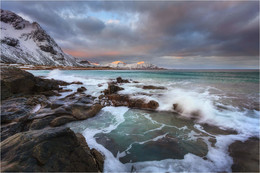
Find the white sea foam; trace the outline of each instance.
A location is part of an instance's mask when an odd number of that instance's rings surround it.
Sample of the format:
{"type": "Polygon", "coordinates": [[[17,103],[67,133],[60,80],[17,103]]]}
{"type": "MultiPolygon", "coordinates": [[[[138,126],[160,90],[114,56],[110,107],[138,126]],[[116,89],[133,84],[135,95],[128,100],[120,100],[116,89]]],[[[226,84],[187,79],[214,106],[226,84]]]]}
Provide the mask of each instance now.
{"type": "Polygon", "coordinates": [[[72,82],[79,81],[83,83],[82,85],[73,84],[73,85],[66,86],[65,89],[72,89],[74,93],[79,87],[83,86],[87,88],[87,92],[86,90],[85,93],[97,97],[102,94],[100,92],[104,90],[109,86],[107,85],[108,79],[102,78],[92,78],[94,77],[89,78],[84,76],[69,74],[64,74],[61,70],[55,69],[56,70],[52,70],[47,76],[48,79],[52,79],[61,80],[71,83],[72,82]],[[97,85],[101,84],[101,86],[100,87],[97,85]]]}
{"type": "Polygon", "coordinates": [[[98,118],[101,116],[106,116],[105,113],[109,112],[113,118],[116,120],[112,122],[107,127],[103,127],[102,125],[98,128],[86,128],[82,133],[84,137],[85,137],[90,148],[94,148],[98,150],[104,154],[105,156],[104,171],[107,172],[112,172],[114,171],[123,172],[127,171],[124,165],[108,150],[102,145],[97,143],[95,138],[94,136],[99,133],[108,133],[117,128],[118,126],[119,125],[125,121],[124,114],[130,109],[126,107],[106,107],[102,109],[102,111],[93,118],[98,118]]]}

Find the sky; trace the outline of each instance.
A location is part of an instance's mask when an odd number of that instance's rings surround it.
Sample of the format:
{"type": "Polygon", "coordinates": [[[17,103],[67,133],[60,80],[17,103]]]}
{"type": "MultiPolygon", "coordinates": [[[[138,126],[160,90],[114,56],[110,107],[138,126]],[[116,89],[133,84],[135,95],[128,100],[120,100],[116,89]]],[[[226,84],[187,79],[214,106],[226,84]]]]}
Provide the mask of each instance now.
{"type": "Polygon", "coordinates": [[[160,67],[176,69],[198,68],[203,69],[216,69],[259,68],[259,1],[73,1],[5,1],[1,1],[1,9],[8,10],[14,12],[27,20],[38,22],[66,53],[70,54],[77,58],[82,58],[94,62],[104,64],[119,60],[129,63],[134,63],[139,61],[143,61],[154,64],[160,67]]]}

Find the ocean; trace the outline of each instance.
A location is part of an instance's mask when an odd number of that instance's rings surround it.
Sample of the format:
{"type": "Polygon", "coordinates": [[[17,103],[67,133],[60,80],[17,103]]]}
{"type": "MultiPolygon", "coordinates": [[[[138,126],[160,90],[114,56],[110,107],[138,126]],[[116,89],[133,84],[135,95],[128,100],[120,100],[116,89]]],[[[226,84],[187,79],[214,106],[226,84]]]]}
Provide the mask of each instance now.
{"type": "MultiPolygon", "coordinates": [[[[159,106],[156,111],[152,111],[109,106],[102,109],[95,117],[82,121],[74,122],[67,124],[72,130],[83,134],[90,148],[95,148],[105,154],[105,158],[104,172],[128,172],[132,171],[143,172],[170,172],[191,171],[195,172],[226,171],[230,172],[233,160],[228,151],[228,146],[236,140],[245,141],[251,137],[259,137],[260,128],[259,123],[259,72],[255,71],[243,72],[245,71],[228,71],[224,72],[218,71],[190,71],[164,70],[160,71],[104,70],[97,71],[93,70],[52,70],[28,70],[36,76],[44,76],[45,78],[63,80],[68,82],[79,81],[83,83],[82,86],[87,88],[86,94],[97,97],[103,93],[100,92],[108,87],[107,82],[119,77],[133,81],[138,81],[139,83],[134,82],[121,84],[124,90],[117,92],[120,94],[126,94],[133,98],[139,98],[147,101],[154,100],[158,102],[159,106]],[[142,89],[143,85],[151,85],[164,87],[167,89],[142,89]],[[176,112],[173,108],[173,104],[177,104],[181,112],[176,112]]],[[[65,88],[76,91],[79,85],[70,85],[65,88]]],[[[59,97],[63,97],[71,93],[64,93],[59,97]]]]}

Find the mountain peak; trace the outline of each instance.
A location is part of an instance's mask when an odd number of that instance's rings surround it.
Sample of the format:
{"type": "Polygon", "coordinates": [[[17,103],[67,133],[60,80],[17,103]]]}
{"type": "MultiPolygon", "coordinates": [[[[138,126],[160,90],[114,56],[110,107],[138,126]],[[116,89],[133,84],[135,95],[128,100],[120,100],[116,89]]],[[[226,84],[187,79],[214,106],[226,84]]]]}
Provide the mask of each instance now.
{"type": "Polygon", "coordinates": [[[46,31],[36,22],[31,23],[13,12],[1,9],[1,55],[0,62],[26,64],[39,65],[62,66],[80,66],[80,65],[75,58],[63,52],[62,50],[50,35],[48,35],[46,31]]]}

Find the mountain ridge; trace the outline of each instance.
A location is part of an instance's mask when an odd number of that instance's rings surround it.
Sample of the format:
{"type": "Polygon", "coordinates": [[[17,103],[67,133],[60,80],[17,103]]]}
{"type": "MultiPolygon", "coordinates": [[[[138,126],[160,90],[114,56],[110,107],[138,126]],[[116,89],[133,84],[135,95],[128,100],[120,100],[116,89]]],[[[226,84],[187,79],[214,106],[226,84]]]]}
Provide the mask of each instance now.
{"type": "Polygon", "coordinates": [[[63,52],[62,50],[51,36],[36,22],[31,23],[18,15],[10,11],[1,9],[1,54],[0,61],[6,63],[16,63],[36,65],[64,66],[85,66],[76,61],[74,57],[63,52]]]}
{"type": "Polygon", "coordinates": [[[155,65],[142,61],[135,63],[129,64],[125,63],[122,61],[115,61],[111,63],[109,63],[103,66],[113,67],[111,68],[126,69],[161,69],[155,65]]]}

